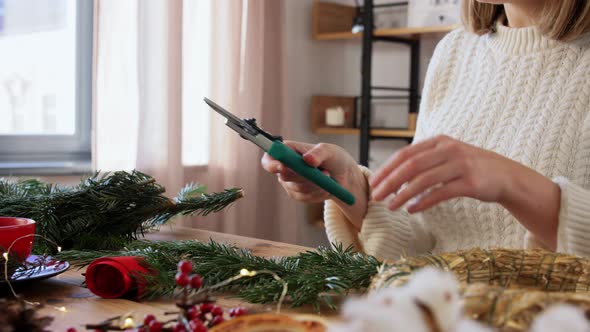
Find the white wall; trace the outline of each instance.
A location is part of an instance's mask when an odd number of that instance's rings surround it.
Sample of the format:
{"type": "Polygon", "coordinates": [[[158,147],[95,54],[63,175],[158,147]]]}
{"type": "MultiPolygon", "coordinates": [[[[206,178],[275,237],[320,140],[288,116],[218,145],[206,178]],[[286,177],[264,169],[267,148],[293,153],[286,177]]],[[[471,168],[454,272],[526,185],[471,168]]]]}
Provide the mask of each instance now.
{"type": "MultiPolygon", "coordinates": [[[[359,95],[361,86],[361,40],[321,41],[312,40],[312,28],[311,21],[313,0],[285,0],[284,48],[285,52],[285,112],[289,112],[293,120],[288,139],[315,143],[320,142],[328,142],[344,146],[357,160],[359,153],[358,136],[316,135],[311,132],[310,123],[310,106],[311,96],[315,94],[359,95]]],[[[387,43],[376,43],[374,48],[373,69],[373,84],[388,86],[408,86],[410,58],[408,46],[387,43]]],[[[308,224],[305,204],[293,202],[298,205],[301,224],[299,238],[301,244],[313,246],[327,243],[324,232],[308,224]]],[[[380,140],[371,142],[372,169],[402,146],[406,145],[405,141],[389,140],[380,140]]],[[[437,36],[422,41],[421,68],[424,73],[434,46],[438,40],[437,36]]],[[[329,0],[346,4],[353,4],[354,0],[329,0]]],[[[405,114],[391,114],[400,118],[403,124],[405,114]]]]}

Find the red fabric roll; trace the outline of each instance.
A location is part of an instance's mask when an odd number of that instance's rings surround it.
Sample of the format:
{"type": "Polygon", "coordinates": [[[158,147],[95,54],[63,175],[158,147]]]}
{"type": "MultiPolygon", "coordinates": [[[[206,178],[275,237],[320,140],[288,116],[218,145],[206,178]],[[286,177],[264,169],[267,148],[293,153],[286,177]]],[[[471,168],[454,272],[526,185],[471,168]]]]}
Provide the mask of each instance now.
{"type": "Polygon", "coordinates": [[[145,288],[145,280],[144,276],[155,273],[149,270],[142,257],[125,256],[123,257],[107,257],[96,259],[88,266],[85,276],[86,284],[89,290],[94,294],[103,298],[120,298],[124,297],[131,298],[140,298],[145,288]]]}

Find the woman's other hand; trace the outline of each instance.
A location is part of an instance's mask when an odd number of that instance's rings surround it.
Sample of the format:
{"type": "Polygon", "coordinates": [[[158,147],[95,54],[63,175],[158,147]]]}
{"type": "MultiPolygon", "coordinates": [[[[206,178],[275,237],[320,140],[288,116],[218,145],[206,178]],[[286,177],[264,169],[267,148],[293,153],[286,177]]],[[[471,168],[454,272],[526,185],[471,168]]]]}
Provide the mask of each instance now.
{"type": "Polygon", "coordinates": [[[389,203],[389,209],[395,210],[412,200],[407,207],[408,212],[413,213],[425,210],[441,202],[458,197],[469,197],[483,201],[499,203],[512,213],[523,225],[550,247],[555,248],[556,235],[561,192],[558,185],[535,171],[517,162],[493,152],[470,145],[446,136],[438,136],[398,150],[369,180],[373,199],[381,201],[390,195],[397,193],[389,203]]]}
{"type": "Polygon", "coordinates": [[[370,179],[369,183],[373,191],[373,198],[378,201],[383,200],[391,194],[396,193],[401,189],[402,185],[407,184],[395,197],[389,204],[389,208],[393,210],[400,208],[412,198],[416,198],[415,202],[408,207],[409,212],[416,212],[424,210],[446,200],[457,197],[470,197],[489,202],[498,202],[502,200],[506,188],[507,176],[512,169],[520,165],[497,154],[462,142],[446,136],[439,136],[404,148],[393,155],[370,179]]]}

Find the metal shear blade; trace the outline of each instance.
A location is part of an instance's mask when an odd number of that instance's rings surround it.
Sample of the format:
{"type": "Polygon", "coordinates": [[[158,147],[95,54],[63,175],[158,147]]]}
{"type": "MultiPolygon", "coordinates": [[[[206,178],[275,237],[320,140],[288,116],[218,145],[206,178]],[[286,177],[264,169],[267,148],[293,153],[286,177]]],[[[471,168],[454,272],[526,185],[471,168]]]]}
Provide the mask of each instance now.
{"type": "Polygon", "coordinates": [[[242,138],[250,141],[257,145],[265,151],[268,151],[274,140],[273,137],[256,126],[254,119],[248,120],[244,120],[240,119],[214,102],[207,98],[203,100],[214,110],[225,118],[226,120],[225,124],[239,134],[242,138]]]}
{"type": "Polygon", "coordinates": [[[220,106],[211,100],[205,97],[204,100],[207,104],[217,112],[223,116],[227,119],[237,123],[242,122],[242,120],[238,118],[231,113],[220,106]]]}

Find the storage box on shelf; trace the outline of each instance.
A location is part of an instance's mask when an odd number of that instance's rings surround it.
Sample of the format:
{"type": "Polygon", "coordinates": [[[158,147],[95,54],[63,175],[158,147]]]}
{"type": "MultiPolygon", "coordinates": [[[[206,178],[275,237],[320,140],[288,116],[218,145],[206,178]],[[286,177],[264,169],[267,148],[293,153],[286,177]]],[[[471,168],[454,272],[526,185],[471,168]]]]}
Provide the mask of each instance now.
{"type": "MultiPolygon", "coordinates": [[[[362,33],[352,33],[353,21],[358,12],[357,7],[319,1],[315,1],[313,8],[312,32],[314,40],[332,40],[362,38],[362,33]]],[[[422,27],[406,27],[374,30],[374,35],[380,37],[396,37],[416,39],[425,34],[446,33],[458,27],[458,25],[446,25],[442,26],[422,27]]]]}

